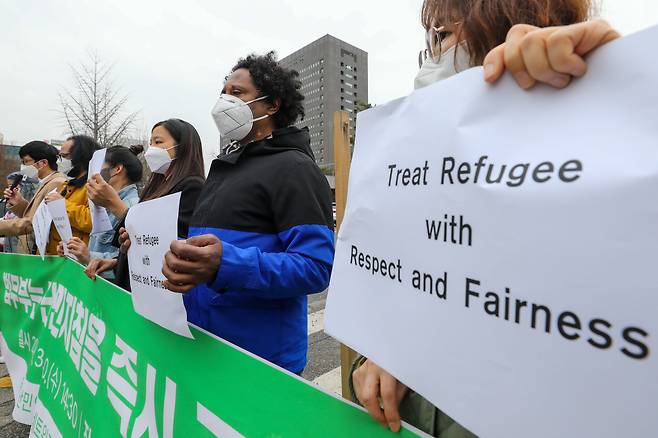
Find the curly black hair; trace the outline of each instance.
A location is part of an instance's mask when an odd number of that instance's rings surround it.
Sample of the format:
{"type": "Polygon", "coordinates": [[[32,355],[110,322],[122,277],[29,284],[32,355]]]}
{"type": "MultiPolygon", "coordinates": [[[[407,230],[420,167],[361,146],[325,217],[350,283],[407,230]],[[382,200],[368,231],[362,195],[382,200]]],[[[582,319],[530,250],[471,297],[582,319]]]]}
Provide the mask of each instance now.
{"type": "Polygon", "coordinates": [[[300,92],[302,82],[298,79],[299,73],[295,70],[287,69],[280,65],[275,52],[271,51],[264,55],[251,54],[239,60],[231,72],[244,68],[249,71],[255,86],[262,94],[269,96],[265,101],[273,104],[276,99],[280,99],[280,109],[272,117],[277,128],[284,128],[292,125],[299,119],[303,120],[305,115],[303,103],[304,97],[300,92]]]}

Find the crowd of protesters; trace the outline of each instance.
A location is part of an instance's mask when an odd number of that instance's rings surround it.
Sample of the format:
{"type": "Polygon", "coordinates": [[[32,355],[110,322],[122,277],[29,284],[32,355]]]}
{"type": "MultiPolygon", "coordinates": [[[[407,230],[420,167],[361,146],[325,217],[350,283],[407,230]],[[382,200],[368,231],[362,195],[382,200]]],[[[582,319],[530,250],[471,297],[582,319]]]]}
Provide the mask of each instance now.
{"type": "MultiPolygon", "coordinates": [[[[86,266],[85,273],[94,280],[99,275],[130,291],[127,254],[132,240],[124,227],[127,211],[138,203],[181,192],[177,241],[172,242],[162,268],[168,290],[183,294],[189,321],[297,375],[306,367],[307,339],[307,296],[328,288],[334,253],[332,197],[328,182],[314,160],[308,129],[293,126],[304,117],[303,95],[297,72],[281,66],[273,52],[241,58],[231,70],[211,114],[217,126],[223,151],[212,163],[208,173],[204,172],[201,138],[192,124],[174,117],[154,124],[148,148],[115,146],[108,148],[100,174],[88,175],[89,162],[100,145],[87,135],[70,136],[60,149],[40,141],[29,142],[20,149],[21,170],[8,176],[0,228],[5,252],[37,254],[31,221],[40,204],[64,198],[74,238],[63,242],[53,225],[45,251],[46,255],[63,255],[65,244],[71,256],[86,266]],[[89,200],[106,209],[114,230],[93,234],[89,200]],[[152,174],[140,193],[137,187],[143,176],[141,155],[152,174]]],[[[606,23],[589,19],[591,6],[587,0],[425,0],[420,20],[426,32],[426,49],[419,54],[420,71],[415,79],[416,88],[428,86],[472,67],[484,66],[484,81],[496,82],[507,69],[524,90],[542,82],[561,89],[586,72],[585,54],[620,36],[606,23]]],[[[402,419],[437,437],[468,437],[473,435],[366,357],[359,357],[351,367],[350,387],[354,401],[364,406],[376,421],[397,432],[402,419]]]]}

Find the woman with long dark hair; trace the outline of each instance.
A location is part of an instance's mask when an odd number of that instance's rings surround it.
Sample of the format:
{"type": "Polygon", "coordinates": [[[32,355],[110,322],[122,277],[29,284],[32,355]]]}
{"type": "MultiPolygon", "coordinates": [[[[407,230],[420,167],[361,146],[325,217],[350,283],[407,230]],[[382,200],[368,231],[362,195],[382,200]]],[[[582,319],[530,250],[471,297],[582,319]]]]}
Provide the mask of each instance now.
{"type": "MultiPolygon", "coordinates": [[[[59,171],[69,176],[69,181],[65,183],[59,193],[49,193],[44,200],[48,202],[63,198],[66,202],[66,210],[70,223],[73,236],[88,244],[92,224],[87,192],[87,175],[89,163],[93,154],[102,147],[91,137],[82,135],[76,135],[67,139],[60,149],[60,158],[59,171]]],[[[46,249],[46,254],[57,254],[57,248],[61,238],[54,225],[52,225],[49,239],[46,249]]]]}
{"type": "MultiPolygon", "coordinates": [[[[190,220],[204,183],[204,172],[201,140],[197,131],[191,124],[179,119],[168,119],[154,125],[151,132],[150,146],[144,157],[152,174],[140,198],[140,202],[156,199],[174,193],[181,192],[178,222],[178,235],[181,239],[187,237],[190,220]]],[[[130,290],[128,266],[126,253],[130,242],[122,220],[115,235],[114,244],[121,247],[118,258],[91,260],[86,269],[87,275],[93,279],[97,274],[111,269],[115,270],[115,283],[126,290],[130,290]]]]}

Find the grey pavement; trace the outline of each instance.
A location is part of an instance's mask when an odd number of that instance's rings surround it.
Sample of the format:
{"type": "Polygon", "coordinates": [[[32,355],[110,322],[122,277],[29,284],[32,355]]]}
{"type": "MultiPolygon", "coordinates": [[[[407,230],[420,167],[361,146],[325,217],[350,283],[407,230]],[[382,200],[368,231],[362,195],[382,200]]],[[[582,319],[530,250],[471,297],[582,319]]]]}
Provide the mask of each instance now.
{"type": "MultiPolygon", "coordinates": [[[[0,438],[26,438],[29,434],[29,426],[23,425],[14,421],[11,415],[14,404],[14,399],[13,390],[10,388],[0,388],[0,438]]],[[[0,364],[0,377],[8,376],[8,373],[5,364],[0,364]]]]}
{"type": "Polygon", "coordinates": [[[339,343],[324,332],[324,311],[327,295],[327,291],[323,293],[309,296],[308,313],[309,320],[308,361],[307,367],[301,375],[308,380],[313,381],[328,391],[336,392],[340,392],[340,352],[339,343]]]}

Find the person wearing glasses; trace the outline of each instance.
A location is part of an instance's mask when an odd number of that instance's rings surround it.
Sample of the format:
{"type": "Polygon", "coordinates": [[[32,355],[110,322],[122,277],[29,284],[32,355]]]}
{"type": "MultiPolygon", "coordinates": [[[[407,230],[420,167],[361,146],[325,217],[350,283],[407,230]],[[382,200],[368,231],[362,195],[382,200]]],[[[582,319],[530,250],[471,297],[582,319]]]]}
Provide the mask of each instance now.
{"type": "Polygon", "coordinates": [[[30,200],[26,199],[26,194],[17,187],[13,189],[10,187],[4,190],[4,198],[7,205],[16,218],[0,221],[0,236],[16,236],[18,240],[17,245],[13,252],[23,254],[36,254],[36,248],[33,233],[32,218],[48,193],[54,190],[59,190],[66,183],[67,179],[65,175],[58,171],[58,152],[56,148],[42,141],[31,141],[20,148],[19,153],[22,163],[20,173],[28,179],[37,178],[39,182],[36,191],[30,200]]]}
{"type": "MultiPolygon", "coordinates": [[[[130,147],[114,146],[107,149],[103,165],[99,175],[90,175],[87,187],[89,199],[97,205],[106,208],[112,229],[107,231],[91,233],[88,245],[78,238],[72,238],[67,245],[69,251],[82,264],[87,266],[92,259],[112,259],[118,256],[119,249],[112,244],[115,234],[114,230],[125,215],[126,210],[139,202],[139,192],[136,184],[142,180],[143,166],[138,156],[145,149],[140,144],[130,147]]],[[[109,280],[114,280],[114,274],[111,269],[100,275],[109,280]]],[[[59,243],[58,250],[59,255],[64,255],[63,241],[59,243]]]]}
{"type": "MultiPolygon", "coordinates": [[[[573,79],[584,75],[588,67],[582,57],[596,48],[620,36],[604,21],[587,21],[591,8],[590,0],[491,0],[487,1],[467,0],[425,0],[422,9],[422,24],[426,31],[426,47],[419,55],[420,70],[415,79],[415,89],[425,87],[476,66],[484,66],[484,81],[496,82],[508,70],[522,89],[530,89],[538,83],[544,83],[559,89],[566,87],[573,79]]],[[[375,363],[360,355],[354,362],[349,377],[350,391],[354,401],[364,406],[375,420],[394,431],[399,431],[401,419],[431,435],[446,438],[470,438],[474,435],[375,363]]]]}
{"type": "MultiPolygon", "coordinates": [[[[89,238],[92,228],[91,214],[88,201],[87,190],[87,174],[89,163],[95,151],[102,148],[93,138],[83,135],[77,135],[69,138],[62,146],[60,152],[60,170],[67,173],[68,179],[60,190],[47,194],[45,198],[46,203],[65,198],[66,209],[72,231],[73,236],[88,244],[89,238]]],[[[46,253],[50,255],[57,255],[57,250],[61,237],[52,224],[47,246],[46,253]]]]}

